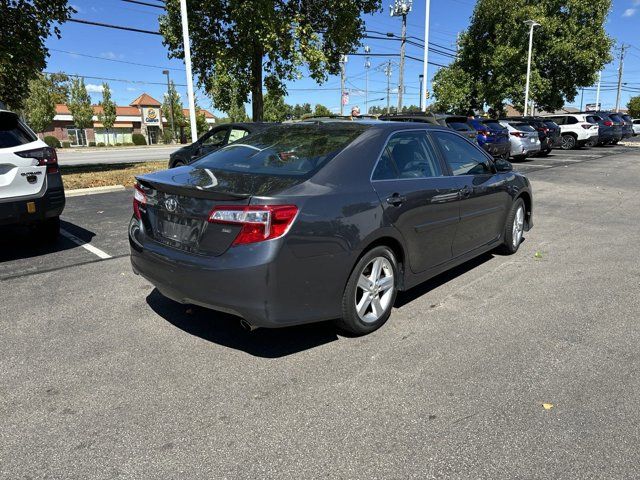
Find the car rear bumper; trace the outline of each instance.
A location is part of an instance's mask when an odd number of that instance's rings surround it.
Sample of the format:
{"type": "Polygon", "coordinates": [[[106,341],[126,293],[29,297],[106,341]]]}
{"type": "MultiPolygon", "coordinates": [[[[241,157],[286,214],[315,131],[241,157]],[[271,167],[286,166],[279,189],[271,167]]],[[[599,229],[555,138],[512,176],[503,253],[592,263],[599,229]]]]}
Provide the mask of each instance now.
{"type": "Polygon", "coordinates": [[[482,146],[486,152],[495,157],[498,157],[504,155],[508,155],[510,150],[510,143],[502,142],[504,143],[486,143],[482,146]]]}
{"type": "Polygon", "coordinates": [[[47,182],[42,191],[34,196],[16,197],[5,199],[0,199],[0,225],[27,224],[39,222],[48,218],[60,216],[65,206],[65,197],[64,190],[61,178],[59,174],[49,174],[47,180],[47,182]]]}
{"type": "Polygon", "coordinates": [[[151,283],[165,296],[179,303],[192,304],[242,317],[253,327],[281,327],[337,318],[340,314],[342,291],[349,273],[345,259],[329,259],[325,256],[303,259],[297,258],[278,240],[243,246],[233,247],[220,256],[205,256],[189,254],[142,237],[142,241],[133,240],[130,231],[131,262],[134,273],[141,275],[151,283]],[[323,275],[313,275],[319,270],[323,275]]]}

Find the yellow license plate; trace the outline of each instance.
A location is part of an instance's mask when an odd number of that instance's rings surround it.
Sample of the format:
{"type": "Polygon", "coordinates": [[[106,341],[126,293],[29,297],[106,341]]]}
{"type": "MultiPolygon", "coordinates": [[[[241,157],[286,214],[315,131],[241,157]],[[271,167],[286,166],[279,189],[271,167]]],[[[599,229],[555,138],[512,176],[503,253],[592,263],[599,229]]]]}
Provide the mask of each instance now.
{"type": "Polygon", "coordinates": [[[27,212],[31,214],[36,213],[36,206],[35,202],[28,202],[27,205],[27,212]]]}

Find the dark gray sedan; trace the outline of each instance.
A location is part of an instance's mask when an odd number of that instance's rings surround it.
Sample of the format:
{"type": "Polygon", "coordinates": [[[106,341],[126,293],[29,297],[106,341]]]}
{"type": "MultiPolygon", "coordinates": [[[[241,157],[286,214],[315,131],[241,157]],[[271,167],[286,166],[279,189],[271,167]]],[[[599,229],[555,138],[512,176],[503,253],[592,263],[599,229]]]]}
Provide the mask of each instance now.
{"type": "Polygon", "coordinates": [[[525,231],[532,227],[532,194],[529,179],[513,171],[509,162],[496,160],[452,130],[424,124],[369,121],[330,121],[277,125],[209,154],[191,165],[139,177],[135,190],[134,211],[129,230],[133,270],[153,283],[163,295],[182,303],[193,304],[239,315],[246,326],[277,327],[333,319],[343,329],[356,334],[366,334],[381,326],[389,317],[397,294],[495,247],[509,254],[517,251],[525,231]]]}

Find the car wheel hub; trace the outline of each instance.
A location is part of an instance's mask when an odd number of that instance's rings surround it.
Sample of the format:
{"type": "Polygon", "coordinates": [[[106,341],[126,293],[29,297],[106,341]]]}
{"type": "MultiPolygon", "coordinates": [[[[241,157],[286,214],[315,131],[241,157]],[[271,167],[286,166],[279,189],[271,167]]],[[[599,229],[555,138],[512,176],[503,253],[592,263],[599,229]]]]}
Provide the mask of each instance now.
{"type": "Polygon", "coordinates": [[[522,206],[520,206],[517,211],[514,220],[512,230],[512,242],[514,247],[517,247],[521,241],[524,229],[524,210],[522,206]]]}
{"type": "Polygon", "coordinates": [[[367,264],[360,274],[355,295],[355,305],[359,318],[366,323],[371,323],[377,321],[387,312],[391,305],[395,283],[395,279],[391,263],[386,257],[376,257],[367,264]]]}

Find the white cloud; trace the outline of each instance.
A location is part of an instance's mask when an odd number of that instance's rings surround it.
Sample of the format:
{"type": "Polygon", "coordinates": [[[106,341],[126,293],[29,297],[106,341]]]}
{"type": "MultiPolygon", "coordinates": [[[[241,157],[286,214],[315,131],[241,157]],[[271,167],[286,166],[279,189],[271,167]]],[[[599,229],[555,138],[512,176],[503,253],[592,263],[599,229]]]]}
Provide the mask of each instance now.
{"type": "Polygon", "coordinates": [[[134,92],[139,90],[138,88],[134,87],[126,87],[126,90],[130,92],[134,92]]]}
{"type": "Polygon", "coordinates": [[[86,84],[86,88],[87,92],[92,93],[101,93],[103,89],[102,85],[94,84],[92,84],[88,83],[90,84],[86,84]]]}
{"type": "Polygon", "coordinates": [[[634,0],[633,3],[634,6],[640,6],[640,0],[634,0]]]}
{"type": "Polygon", "coordinates": [[[118,54],[111,51],[107,51],[109,52],[104,52],[99,55],[103,57],[103,58],[110,59],[120,59],[124,58],[124,55],[122,54],[118,54]]]}
{"type": "Polygon", "coordinates": [[[625,17],[631,17],[636,13],[637,9],[633,8],[629,8],[625,10],[622,16],[625,17]]]}

